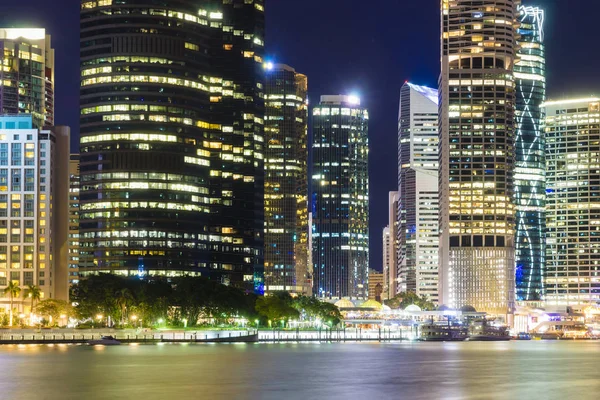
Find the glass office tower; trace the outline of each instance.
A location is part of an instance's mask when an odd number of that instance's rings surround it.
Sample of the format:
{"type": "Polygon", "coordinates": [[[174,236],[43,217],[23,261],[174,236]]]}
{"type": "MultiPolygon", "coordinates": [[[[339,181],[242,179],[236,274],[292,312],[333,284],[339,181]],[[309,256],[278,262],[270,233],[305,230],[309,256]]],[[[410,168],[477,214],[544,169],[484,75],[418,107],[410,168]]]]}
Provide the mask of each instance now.
{"type": "Polygon", "coordinates": [[[567,306],[590,304],[598,304],[600,298],[600,98],[567,99],[560,101],[549,101],[545,105],[546,163],[547,198],[546,207],[547,235],[545,286],[545,301],[548,306],[567,306]]]}
{"type": "Polygon", "coordinates": [[[514,69],[516,88],[516,104],[515,119],[516,125],[514,187],[514,196],[516,215],[515,259],[516,263],[516,300],[521,301],[541,301],[543,297],[543,278],[545,266],[545,248],[546,244],[545,223],[545,137],[542,126],[543,120],[542,106],[546,95],[544,33],[543,29],[544,12],[541,8],[519,6],[519,32],[517,59],[514,69]]]}
{"type": "Polygon", "coordinates": [[[33,126],[38,129],[54,125],[54,51],[51,47],[51,37],[45,33],[45,29],[33,28],[0,28],[0,114],[28,114],[32,116],[33,126]]]}
{"type": "Polygon", "coordinates": [[[353,96],[343,96],[321,96],[321,102],[313,108],[312,183],[312,249],[313,271],[313,293],[319,297],[342,298],[366,298],[369,260],[369,194],[368,159],[368,111],[360,105],[360,99],[353,96]]]}
{"type": "Polygon", "coordinates": [[[81,2],[81,34],[80,245],[80,275],[103,272],[127,275],[199,275],[257,292],[263,292],[264,172],[263,158],[264,84],[263,58],[264,46],[264,4],[262,0],[190,1],[171,0],[130,2],[99,0],[81,2]]]}
{"type": "Polygon", "coordinates": [[[307,179],[308,147],[307,119],[308,115],[307,92],[307,77],[287,65],[266,63],[265,167],[265,291],[288,291],[294,293],[312,293],[308,260],[308,183],[307,179]]]}
{"type": "Polygon", "coordinates": [[[515,294],[515,264],[514,251],[515,227],[513,197],[513,178],[515,129],[515,85],[513,71],[516,53],[517,0],[492,0],[485,2],[476,2],[469,0],[442,0],[441,21],[442,25],[441,72],[439,83],[440,170],[439,179],[440,201],[440,284],[442,303],[452,307],[473,306],[478,310],[509,318],[514,308],[515,294]]]}

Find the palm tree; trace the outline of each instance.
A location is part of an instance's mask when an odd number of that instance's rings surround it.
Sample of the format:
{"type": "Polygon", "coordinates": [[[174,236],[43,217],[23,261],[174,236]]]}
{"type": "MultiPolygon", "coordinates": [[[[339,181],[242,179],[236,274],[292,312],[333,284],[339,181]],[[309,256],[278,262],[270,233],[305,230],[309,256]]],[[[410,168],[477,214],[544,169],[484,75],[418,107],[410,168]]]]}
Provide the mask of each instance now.
{"type": "Polygon", "coordinates": [[[42,291],[41,290],[38,286],[30,284],[26,287],[24,294],[25,297],[29,297],[31,300],[31,307],[30,314],[33,315],[34,306],[35,302],[40,300],[41,298],[42,291]]]}
{"type": "Polygon", "coordinates": [[[14,297],[18,297],[21,291],[21,289],[18,284],[14,281],[10,281],[6,288],[3,291],[5,295],[8,294],[10,299],[10,319],[9,326],[12,326],[13,322],[13,303],[14,297]]]}

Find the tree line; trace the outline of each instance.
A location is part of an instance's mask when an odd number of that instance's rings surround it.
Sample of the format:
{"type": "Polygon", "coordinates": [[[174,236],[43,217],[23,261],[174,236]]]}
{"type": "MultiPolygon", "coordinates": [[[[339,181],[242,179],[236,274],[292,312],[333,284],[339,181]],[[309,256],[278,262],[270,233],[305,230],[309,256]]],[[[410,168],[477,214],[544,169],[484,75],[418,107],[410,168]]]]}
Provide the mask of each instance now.
{"type": "Polygon", "coordinates": [[[143,326],[150,327],[160,325],[178,326],[221,325],[243,324],[261,327],[271,326],[284,327],[288,326],[290,321],[301,321],[309,325],[328,324],[333,327],[341,321],[339,310],[333,305],[308,296],[292,297],[288,292],[280,292],[267,296],[259,296],[200,277],[187,276],[174,278],[155,277],[143,279],[106,274],[101,274],[88,277],[72,287],[71,295],[75,317],[94,326],[143,326]]]}

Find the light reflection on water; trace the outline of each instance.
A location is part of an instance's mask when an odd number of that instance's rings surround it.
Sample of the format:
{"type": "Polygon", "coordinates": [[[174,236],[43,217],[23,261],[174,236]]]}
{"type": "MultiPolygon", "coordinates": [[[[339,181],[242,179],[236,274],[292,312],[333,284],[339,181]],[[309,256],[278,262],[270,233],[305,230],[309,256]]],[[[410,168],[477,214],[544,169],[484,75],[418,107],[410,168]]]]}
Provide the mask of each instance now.
{"type": "Polygon", "coordinates": [[[0,346],[0,399],[193,399],[397,399],[597,399],[600,388],[600,342],[530,342],[466,343],[338,344],[261,344],[227,345],[179,344],[95,347],[81,345],[67,346],[28,345],[0,346]]]}

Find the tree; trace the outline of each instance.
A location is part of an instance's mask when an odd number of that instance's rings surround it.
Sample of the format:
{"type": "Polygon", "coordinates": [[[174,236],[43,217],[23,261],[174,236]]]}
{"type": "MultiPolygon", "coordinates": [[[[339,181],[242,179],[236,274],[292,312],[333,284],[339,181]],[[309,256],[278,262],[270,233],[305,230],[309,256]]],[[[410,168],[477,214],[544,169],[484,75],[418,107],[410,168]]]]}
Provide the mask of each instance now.
{"type": "Polygon", "coordinates": [[[30,298],[31,300],[31,314],[34,314],[33,313],[35,302],[40,300],[41,298],[42,293],[41,289],[37,286],[33,285],[29,284],[31,285],[27,285],[27,287],[24,292],[24,296],[30,298]]]}
{"type": "Polygon", "coordinates": [[[13,306],[14,298],[19,296],[21,289],[18,284],[14,281],[10,281],[6,288],[4,290],[4,295],[8,294],[10,299],[10,309],[9,326],[13,326],[13,306]]]}
{"type": "Polygon", "coordinates": [[[42,316],[46,316],[50,317],[48,321],[53,321],[48,325],[55,325],[61,316],[62,315],[68,318],[72,313],[72,309],[69,303],[63,300],[51,299],[40,301],[36,307],[36,311],[42,316]]]}
{"type": "Polygon", "coordinates": [[[130,289],[126,287],[117,290],[115,294],[115,299],[119,307],[121,324],[122,325],[126,323],[128,318],[127,313],[128,308],[132,305],[134,299],[130,289]]]}
{"type": "Polygon", "coordinates": [[[409,291],[407,292],[402,292],[398,294],[393,298],[385,302],[388,306],[394,309],[404,309],[409,306],[414,304],[418,306],[421,310],[428,311],[435,310],[435,304],[428,300],[426,296],[420,297],[415,292],[409,291]]]}
{"type": "Polygon", "coordinates": [[[285,324],[289,318],[297,318],[301,315],[296,308],[292,307],[292,299],[288,292],[277,292],[267,296],[259,297],[256,302],[256,311],[270,320],[275,323],[283,322],[285,324]]]}

